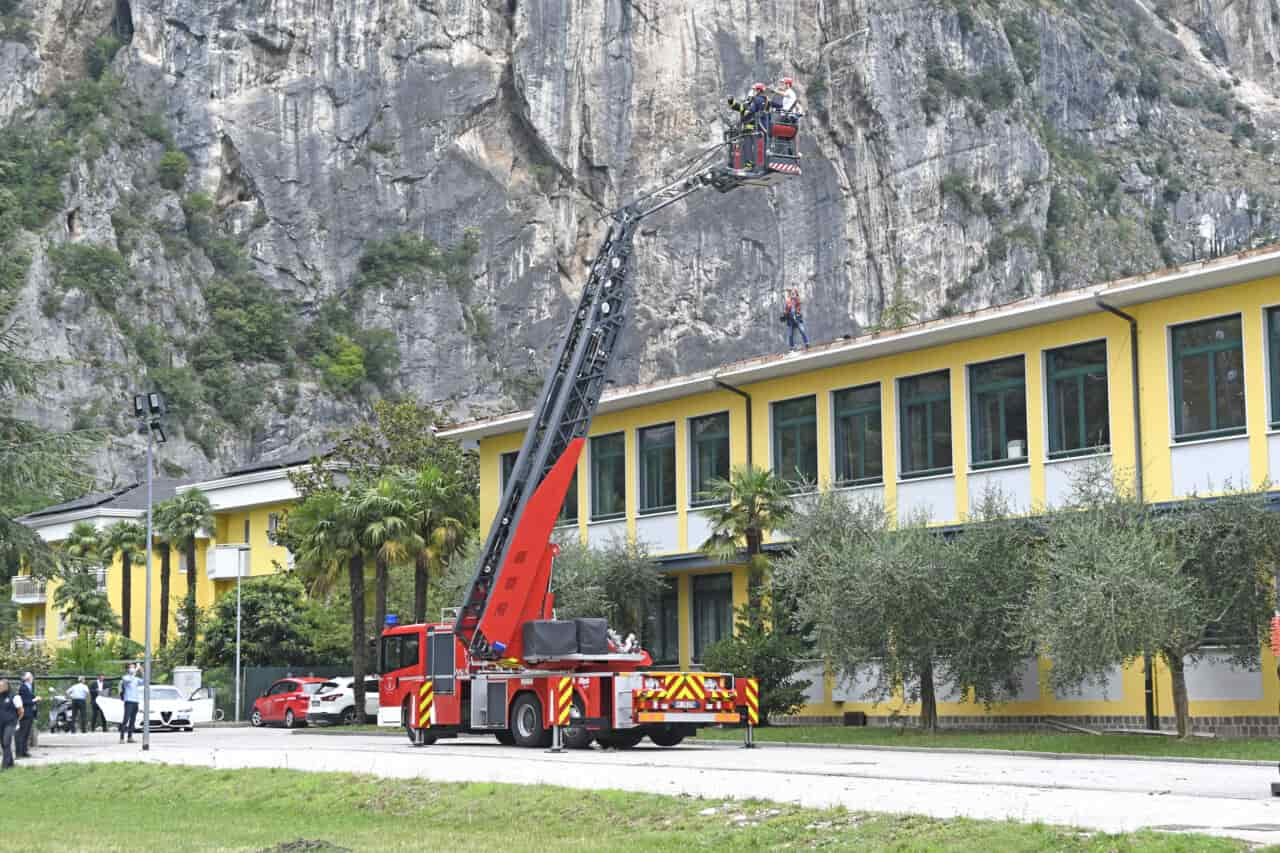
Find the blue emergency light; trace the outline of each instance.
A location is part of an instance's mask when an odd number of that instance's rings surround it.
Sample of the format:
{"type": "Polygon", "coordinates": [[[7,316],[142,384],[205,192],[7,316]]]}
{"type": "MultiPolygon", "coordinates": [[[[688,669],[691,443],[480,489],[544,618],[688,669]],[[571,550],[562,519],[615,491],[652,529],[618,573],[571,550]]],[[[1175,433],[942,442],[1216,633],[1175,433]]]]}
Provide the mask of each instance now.
{"type": "Polygon", "coordinates": [[[398,616],[395,614],[387,614],[385,617],[385,627],[395,627],[398,623],[398,616]]]}

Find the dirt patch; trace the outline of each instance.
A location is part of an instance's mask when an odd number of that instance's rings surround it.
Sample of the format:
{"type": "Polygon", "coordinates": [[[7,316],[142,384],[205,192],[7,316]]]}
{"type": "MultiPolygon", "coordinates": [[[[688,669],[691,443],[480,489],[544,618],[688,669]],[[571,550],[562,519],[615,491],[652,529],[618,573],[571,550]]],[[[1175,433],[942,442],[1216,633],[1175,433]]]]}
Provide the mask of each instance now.
{"type": "Polygon", "coordinates": [[[301,838],[294,841],[281,843],[273,847],[261,849],[260,853],[316,853],[352,853],[349,849],[335,845],[330,842],[321,839],[311,840],[301,838]]]}

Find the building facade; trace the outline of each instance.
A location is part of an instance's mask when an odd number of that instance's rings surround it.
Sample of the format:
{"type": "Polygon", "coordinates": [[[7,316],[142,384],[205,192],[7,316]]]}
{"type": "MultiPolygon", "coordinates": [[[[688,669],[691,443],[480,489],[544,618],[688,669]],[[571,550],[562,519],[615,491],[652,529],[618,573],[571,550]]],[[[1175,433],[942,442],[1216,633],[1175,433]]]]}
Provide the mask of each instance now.
{"type": "MultiPolygon", "coordinates": [[[[288,477],[290,471],[308,460],[307,453],[236,470],[218,478],[204,481],[153,480],[153,503],[158,503],[185,491],[197,489],[209,497],[215,523],[196,539],[196,606],[206,608],[218,597],[234,589],[237,576],[245,578],[275,573],[292,565],[292,555],[273,538],[277,525],[298,497],[288,477]]],[[[146,486],[141,483],[47,508],[24,516],[21,520],[54,546],[63,542],[77,522],[88,521],[101,531],[122,520],[146,526],[146,486]]],[[[43,582],[22,574],[13,579],[11,597],[18,606],[23,634],[31,641],[55,648],[75,638],[66,628],[64,616],[53,603],[58,580],[43,582]]],[[[177,637],[176,614],[189,585],[185,555],[170,546],[170,599],[168,637],[177,637]]],[[[142,644],[145,637],[146,579],[144,566],[134,565],[130,587],[131,621],[129,637],[142,644]]],[[[106,592],[114,612],[122,614],[123,576],[120,556],[115,554],[111,563],[98,568],[99,586],[106,592]]],[[[161,551],[167,546],[158,541],[152,553],[152,642],[159,643],[161,551]]]]}
{"type": "MultiPolygon", "coordinates": [[[[660,663],[696,667],[704,647],[732,631],[733,608],[746,600],[745,569],[707,559],[698,552],[709,533],[704,491],[709,481],[746,462],[769,467],[804,490],[832,487],[881,502],[897,519],[924,518],[936,525],[961,525],[986,489],[996,487],[1024,513],[1051,507],[1068,498],[1074,479],[1102,469],[1139,488],[1145,501],[1165,502],[1280,481],[1280,251],[1247,253],[1140,278],[1031,299],[967,315],[813,347],[805,352],[750,360],[669,381],[611,391],[602,401],[562,517],[562,534],[598,544],[616,536],[644,540],[674,581],[645,643],[660,663]]],[[[989,711],[942,687],[939,713],[952,718],[1103,717],[1118,721],[1140,721],[1144,711],[1143,672],[1119,670],[1077,694],[1057,695],[1046,685],[1047,661],[1028,660],[1019,696],[989,711]]],[[[1200,718],[1275,719],[1280,693],[1271,652],[1264,650],[1260,671],[1237,671],[1211,652],[1187,670],[1193,715],[1200,718]]],[[[529,419],[526,412],[465,424],[447,434],[480,444],[482,522],[488,526],[529,419]]],[[[867,683],[839,680],[816,664],[805,673],[813,682],[802,716],[827,719],[854,710],[876,717],[916,710],[900,702],[871,703],[867,683]]],[[[1157,714],[1173,714],[1168,674],[1156,668],[1157,714]]]]}

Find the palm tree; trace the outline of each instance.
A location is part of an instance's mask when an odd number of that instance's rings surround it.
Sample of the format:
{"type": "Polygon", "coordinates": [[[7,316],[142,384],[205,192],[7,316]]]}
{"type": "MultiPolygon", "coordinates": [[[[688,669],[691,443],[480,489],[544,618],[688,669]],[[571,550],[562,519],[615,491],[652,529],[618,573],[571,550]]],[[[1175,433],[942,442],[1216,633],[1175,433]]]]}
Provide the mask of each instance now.
{"type": "Polygon", "coordinates": [[[74,524],[67,537],[63,542],[63,553],[73,561],[82,565],[99,566],[101,562],[103,541],[102,533],[93,523],[86,521],[79,521],[74,524]]]}
{"type": "Polygon", "coordinates": [[[102,551],[105,563],[113,560],[116,554],[120,554],[122,575],[121,588],[122,601],[121,608],[121,629],[123,636],[131,639],[131,582],[133,565],[143,562],[145,550],[146,535],[143,527],[135,522],[126,522],[122,521],[108,527],[104,532],[102,551]]]}
{"type": "Polygon", "coordinates": [[[360,534],[368,525],[360,518],[356,496],[352,493],[326,489],[313,493],[289,513],[283,537],[294,554],[295,567],[313,595],[323,595],[336,586],[345,567],[351,600],[352,630],[352,666],[354,702],[356,708],[364,707],[364,688],[366,635],[364,583],[365,549],[360,540],[360,534]]]}
{"type": "Polygon", "coordinates": [[[93,523],[81,520],[75,524],[62,544],[62,550],[66,558],[61,567],[61,583],[53,595],[55,607],[67,615],[67,627],[79,636],[94,637],[100,632],[117,631],[121,628],[107,596],[98,586],[97,571],[102,568],[103,535],[93,523]]]}
{"type": "Polygon", "coordinates": [[[151,547],[159,546],[160,554],[159,648],[163,649],[167,643],[169,620],[172,541],[167,534],[166,517],[172,510],[172,506],[178,498],[176,497],[156,505],[153,510],[154,518],[153,530],[154,540],[151,547]]]}
{"type": "Polygon", "coordinates": [[[162,626],[167,625],[167,570],[165,565],[170,544],[175,545],[184,553],[187,570],[187,593],[184,603],[186,631],[186,661],[189,666],[195,662],[196,638],[196,541],[200,533],[211,528],[214,522],[212,508],[206,494],[193,489],[181,493],[160,505],[156,512],[156,527],[165,543],[165,560],[162,564],[162,626]]]}
{"type": "Polygon", "coordinates": [[[421,550],[421,540],[414,528],[412,497],[399,478],[392,476],[383,478],[373,485],[358,489],[352,495],[360,525],[359,540],[375,560],[375,631],[381,631],[386,617],[389,567],[406,562],[408,555],[421,550]]]}
{"type": "Polygon", "coordinates": [[[431,571],[441,572],[450,559],[464,547],[469,533],[476,526],[478,510],[474,494],[459,477],[447,475],[436,466],[428,466],[419,472],[401,474],[403,488],[408,492],[412,505],[412,520],[420,545],[415,554],[414,599],[414,621],[420,623],[426,621],[426,603],[431,571]]]}
{"type": "Polygon", "coordinates": [[[710,483],[705,496],[717,504],[708,513],[712,533],[701,547],[702,551],[714,557],[726,560],[735,559],[741,550],[745,550],[749,575],[748,588],[748,604],[752,620],[760,618],[763,581],[767,570],[767,559],[763,553],[763,540],[768,533],[779,528],[793,512],[789,484],[773,472],[749,465],[732,468],[728,479],[717,479],[710,483]]]}

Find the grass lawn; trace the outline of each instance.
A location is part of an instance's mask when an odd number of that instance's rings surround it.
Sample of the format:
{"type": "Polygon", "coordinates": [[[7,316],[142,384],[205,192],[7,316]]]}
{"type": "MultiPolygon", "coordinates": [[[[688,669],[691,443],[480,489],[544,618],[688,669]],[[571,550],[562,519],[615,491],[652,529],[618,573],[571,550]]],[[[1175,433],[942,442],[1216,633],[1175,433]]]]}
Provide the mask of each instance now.
{"type": "MultiPolygon", "coordinates": [[[[1280,739],[1209,739],[1193,738],[1185,741],[1159,736],[1129,735],[1094,735],[1044,732],[984,732],[955,730],[926,734],[917,730],[882,727],[781,726],[755,729],[755,740],[797,743],[866,745],[925,748],[991,749],[1064,753],[1242,759],[1280,761],[1280,739]]],[[[699,739],[742,741],[742,730],[707,728],[699,731],[699,739]]]]}
{"type": "Polygon", "coordinates": [[[20,768],[4,775],[4,811],[22,849],[43,850],[357,850],[423,850],[449,845],[468,850],[590,850],[683,851],[693,849],[765,850],[816,847],[839,850],[1125,851],[1245,851],[1247,844],[1207,837],[1148,833],[1109,835],[1036,825],[859,814],[756,802],[730,802],[614,792],[586,792],[548,786],[452,784],[279,770],[220,770],[119,763],[20,768]]]}

